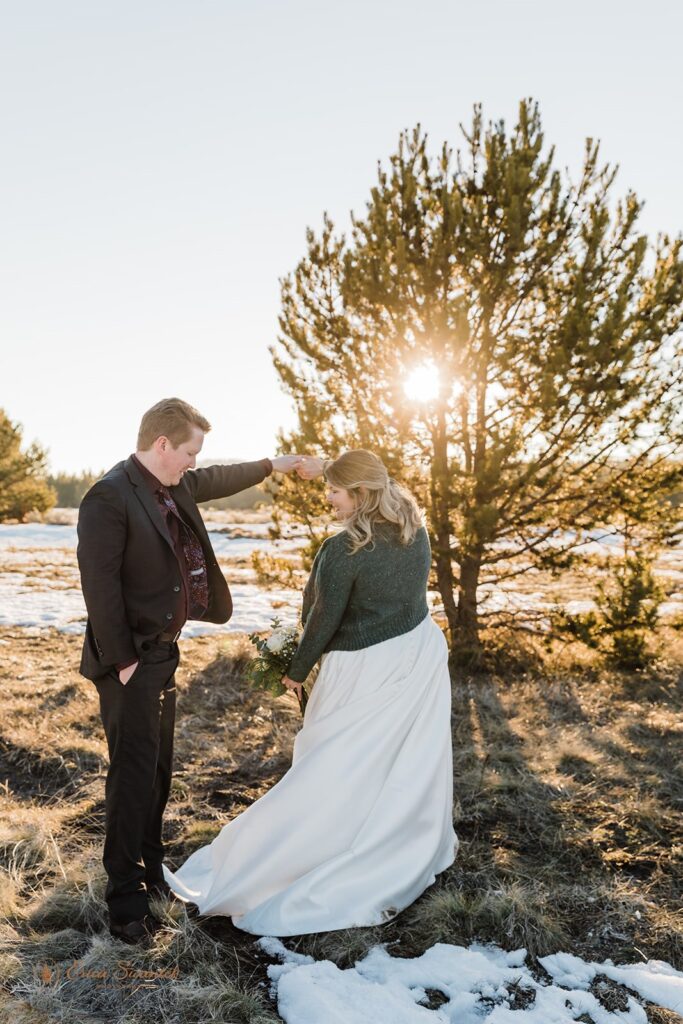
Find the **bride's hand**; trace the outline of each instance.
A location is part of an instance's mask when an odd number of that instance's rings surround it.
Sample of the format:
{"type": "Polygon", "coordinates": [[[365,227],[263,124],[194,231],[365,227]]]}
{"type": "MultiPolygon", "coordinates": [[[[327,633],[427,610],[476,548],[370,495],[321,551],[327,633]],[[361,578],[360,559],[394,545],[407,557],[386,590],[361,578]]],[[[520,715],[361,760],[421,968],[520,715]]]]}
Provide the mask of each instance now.
{"type": "Polygon", "coordinates": [[[283,685],[289,690],[294,690],[296,693],[299,700],[301,700],[303,685],[302,683],[293,681],[286,675],[284,675],[281,680],[282,685],[283,685]]]}
{"type": "Polygon", "coordinates": [[[270,460],[274,471],[286,474],[298,471],[304,457],[297,455],[285,455],[275,457],[270,460]]]}
{"type": "Polygon", "coordinates": [[[300,457],[300,463],[296,469],[297,474],[303,479],[309,480],[321,475],[323,473],[325,461],[317,457],[308,455],[300,457]]]}

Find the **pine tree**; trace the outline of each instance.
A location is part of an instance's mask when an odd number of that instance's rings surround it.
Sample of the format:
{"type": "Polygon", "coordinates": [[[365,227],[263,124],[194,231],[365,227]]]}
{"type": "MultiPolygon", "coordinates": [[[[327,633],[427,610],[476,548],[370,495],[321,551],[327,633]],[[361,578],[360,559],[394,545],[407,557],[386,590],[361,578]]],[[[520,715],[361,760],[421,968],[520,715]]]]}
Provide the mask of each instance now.
{"type": "MultiPolygon", "coordinates": [[[[632,501],[669,515],[673,507],[660,497],[681,481],[683,363],[679,330],[683,316],[682,239],[660,235],[652,245],[635,227],[643,203],[631,192],[614,203],[611,192],[617,168],[599,165],[599,143],[587,138],[579,182],[554,167],[554,148],[545,151],[538,105],[530,99],[520,102],[518,120],[510,133],[502,121],[484,126],[480,105],[475,107],[470,131],[461,126],[466,146],[454,156],[447,144],[432,158],[421,126],[403,134],[387,168],[381,165],[363,216],[353,216],[348,240],[326,215],[320,233],[307,232],[307,253],[282,284],[281,334],[271,352],[283,386],[297,404],[298,428],[280,440],[284,451],[299,450],[331,457],[350,446],[376,450],[394,475],[415,491],[428,511],[436,580],[454,644],[464,651],[478,650],[480,625],[490,620],[476,601],[483,585],[501,583],[535,567],[560,571],[586,533],[632,501]],[[438,369],[438,392],[429,403],[409,401],[404,386],[412,371],[426,364],[438,369]]],[[[314,547],[318,540],[314,517],[322,497],[286,481],[277,497],[278,507],[308,521],[314,547]]]]}
{"type": "Polygon", "coordinates": [[[82,499],[87,492],[100,477],[104,474],[104,470],[96,474],[89,469],[77,474],[61,473],[47,477],[47,485],[56,492],[55,502],[61,508],[78,508],[82,499]]]}
{"type": "Polygon", "coordinates": [[[35,443],[22,452],[22,433],[20,425],[12,423],[2,409],[0,409],[0,521],[11,519],[22,519],[31,511],[45,511],[54,505],[55,495],[46,482],[46,452],[35,443]]]}

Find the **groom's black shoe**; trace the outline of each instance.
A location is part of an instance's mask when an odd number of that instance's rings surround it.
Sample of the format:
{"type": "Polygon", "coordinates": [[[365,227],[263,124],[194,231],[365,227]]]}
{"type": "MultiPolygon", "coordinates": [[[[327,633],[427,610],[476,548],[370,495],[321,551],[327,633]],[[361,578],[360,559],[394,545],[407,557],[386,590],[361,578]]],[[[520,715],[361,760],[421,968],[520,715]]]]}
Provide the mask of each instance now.
{"type": "Polygon", "coordinates": [[[161,927],[161,923],[152,913],[148,913],[141,919],[123,923],[119,923],[115,921],[110,921],[110,934],[128,944],[136,944],[148,942],[161,927]]]}

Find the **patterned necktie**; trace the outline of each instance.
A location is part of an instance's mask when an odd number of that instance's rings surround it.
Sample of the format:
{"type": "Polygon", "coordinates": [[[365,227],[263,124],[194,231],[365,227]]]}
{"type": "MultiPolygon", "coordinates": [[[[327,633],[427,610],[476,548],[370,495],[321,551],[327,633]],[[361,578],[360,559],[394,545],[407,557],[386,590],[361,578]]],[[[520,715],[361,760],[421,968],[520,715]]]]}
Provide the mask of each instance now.
{"type": "Polygon", "coordinates": [[[161,501],[172,515],[177,519],[180,531],[180,538],[186,564],[188,588],[188,618],[197,619],[202,617],[208,608],[208,583],[205,556],[200,543],[194,532],[184,521],[180,515],[176,503],[167,488],[161,486],[157,492],[161,501]]]}

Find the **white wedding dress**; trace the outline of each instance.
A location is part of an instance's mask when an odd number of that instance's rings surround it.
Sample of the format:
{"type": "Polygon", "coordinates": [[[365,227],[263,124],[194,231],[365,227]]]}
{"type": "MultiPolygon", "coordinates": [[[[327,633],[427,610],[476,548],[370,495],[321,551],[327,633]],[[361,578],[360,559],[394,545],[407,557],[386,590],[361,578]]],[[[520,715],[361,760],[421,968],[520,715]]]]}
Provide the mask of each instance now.
{"type": "Polygon", "coordinates": [[[286,936],[384,923],[414,901],[454,859],[459,844],[452,825],[452,792],[451,697],[446,640],[430,615],[410,632],[358,651],[333,651],[323,655],[319,674],[307,706],[303,726],[295,739],[292,768],[270,791],[225,826],[211,843],[195,851],[176,873],[164,868],[165,878],[175,894],[196,904],[203,915],[229,915],[238,928],[256,935],[286,936]]]}

